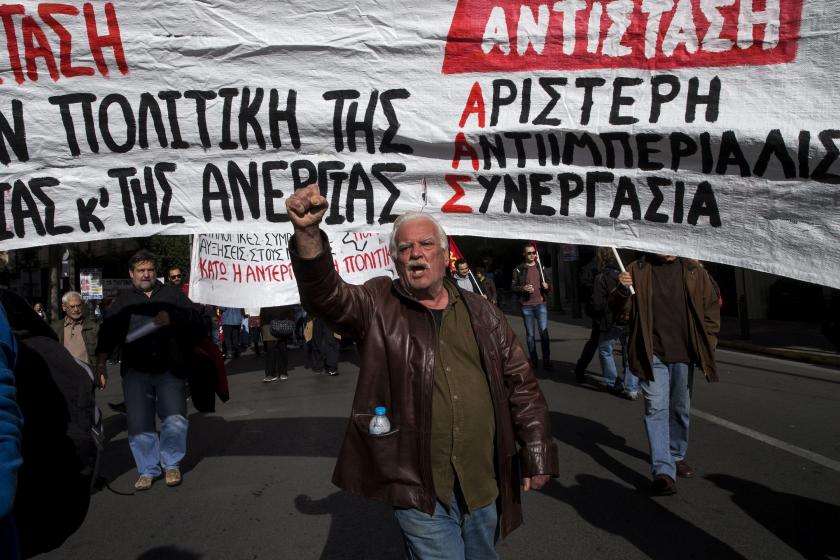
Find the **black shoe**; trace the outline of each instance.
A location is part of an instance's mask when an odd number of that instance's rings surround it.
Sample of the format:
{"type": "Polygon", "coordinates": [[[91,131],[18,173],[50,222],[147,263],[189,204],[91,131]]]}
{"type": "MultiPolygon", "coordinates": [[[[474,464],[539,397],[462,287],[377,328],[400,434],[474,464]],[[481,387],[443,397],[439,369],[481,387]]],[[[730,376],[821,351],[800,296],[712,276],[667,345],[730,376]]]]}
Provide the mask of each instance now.
{"type": "Polygon", "coordinates": [[[676,461],[676,473],[678,477],[683,478],[690,478],[694,477],[695,473],[693,468],[687,463],[683,460],[679,461],[676,461]]]}
{"type": "Polygon", "coordinates": [[[330,376],[336,376],[339,374],[337,369],[329,369],[328,367],[327,372],[327,374],[330,376]]]}
{"type": "Polygon", "coordinates": [[[585,382],[586,381],[586,377],[585,372],[577,372],[576,370],[575,375],[575,379],[576,383],[580,384],[585,382]]]}
{"type": "Polygon", "coordinates": [[[126,406],[124,401],[117,403],[113,403],[109,402],[108,405],[111,410],[118,413],[122,413],[125,414],[126,412],[126,406]]]}
{"type": "Polygon", "coordinates": [[[676,494],[676,488],[675,481],[670,477],[663,474],[659,474],[654,477],[650,489],[652,496],[666,496],[676,494]]]}
{"type": "Polygon", "coordinates": [[[617,396],[621,396],[623,392],[623,386],[621,385],[606,385],[605,387],[607,392],[609,392],[609,393],[617,396]]]}
{"type": "Polygon", "coordinates": [[[543,369],[546,370],[552,370],[553,368],[553,364],[551,360],[550,359],[546,359],[544,360],[543,361],[543,369]]]}

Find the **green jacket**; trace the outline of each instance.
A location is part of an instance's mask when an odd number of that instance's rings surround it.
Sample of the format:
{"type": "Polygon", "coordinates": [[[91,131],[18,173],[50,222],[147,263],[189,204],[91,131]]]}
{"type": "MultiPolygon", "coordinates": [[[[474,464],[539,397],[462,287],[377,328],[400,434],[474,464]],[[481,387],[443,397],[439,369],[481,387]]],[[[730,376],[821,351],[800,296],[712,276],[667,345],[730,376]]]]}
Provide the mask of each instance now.
{"type": "MultiPolygon", "coordinates": [[[[83,321],[82,334],[89,360],[89,364],[95,373],[97,366],[97,356],[96,351],[99,328],[98,324],[93,318],[85,317],[83,321]]],[[[64,319],[54,320],[51,326],[57,335],[60,344],[64,345],[64,319]]]]}
{"type": "MultiPolygon", "coordinates": [[[[651,266],[643,257],[627,266],[627,271],[631,273],[636,296],[632,296],[620,283],[610,294],[609,301],[614,315],[629,314],[629,328],[628,357],[631,370],[642,380],[652,380],[653,348],[653,292],[651,266]]],[[[718,298],[711,279],[707,272],[696,260],[680,258],[683,269],[684,288],[689,316],[689,333],[700,367],[709,382],[719,381],[714,357],[720,325],[720,310],[718,298]]]]}

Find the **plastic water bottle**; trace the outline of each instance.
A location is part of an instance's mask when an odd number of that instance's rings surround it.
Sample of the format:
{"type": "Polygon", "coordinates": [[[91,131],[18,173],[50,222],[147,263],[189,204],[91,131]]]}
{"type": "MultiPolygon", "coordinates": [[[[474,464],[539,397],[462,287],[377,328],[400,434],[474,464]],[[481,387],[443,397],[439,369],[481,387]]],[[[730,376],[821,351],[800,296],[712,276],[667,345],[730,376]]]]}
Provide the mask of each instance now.
{"type": "Polygon", "coordinates": [[[379,406],[374,409],[374,415],[369,425],[369,433],[372,435],[380,435],[389,432],[391,429],[390,421],[386,415],[386,407],[382,406],[379,406]]]}

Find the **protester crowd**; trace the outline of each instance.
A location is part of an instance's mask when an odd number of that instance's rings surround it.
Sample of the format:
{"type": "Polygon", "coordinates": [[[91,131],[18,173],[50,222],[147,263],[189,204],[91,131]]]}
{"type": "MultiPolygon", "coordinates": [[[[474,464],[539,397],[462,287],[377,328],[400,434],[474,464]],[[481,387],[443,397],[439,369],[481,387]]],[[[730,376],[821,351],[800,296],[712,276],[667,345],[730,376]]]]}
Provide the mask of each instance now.
{"type": "MultiPolygon", "coordinates": [[[[168,487],[183,483],[180,465],[187,451],[188,398],[198,411],[213,410],[216,399],[227,400],[226,368],[245,358],[260,360],[264,384],[289,379],[289,351],[300,351],[312,372],[338,376],[341,344],[356,344],[362,362],[349,426],[333,479],[344,490],[393,504],[409,558],[439,558],[459,549],[464,558],[494,558],[496,543],[521,523],[520,489],[538,489],[558,472],[557,449],[551,436],[547,406],[533,372],[543,370],[557,374],[552,359],[547,307],[552,284],[535,242],[522,243],[521,260],[507,285],[497,285],[502,275],[487,254],[473,270],[435,221],[423,213],[402,215],[395,224],[390,247],[400,279],[377,278],[357,287],[344,282],[333,269],[327,237],[319,228],[327,203],[315,187],[301,190],[287,201],[295,232],[291,253],[302,304],[257,308],[238,308],[192,303],[181,267],[170,267],[160,282],[158,257],[142,250],[127,262],[132,285],[107,306],[89,306],[77,291],[66,292],[61,299],[62,316],[49,323],[40,301],[31,306],[4,290],[0,310],[0,551],[3,558],[28,557],[59,545],[84,520],[102,438],[94,388],[110,384],[108,363],[120,371],[124,402],[111,405],[126,415],[129,447],[137,469],[136,492],[146,491],[161,478],[168,487]],[[28,427],[35,407],[27,401],[30,384],[19,364],[40,372],[71,419],[62,437],[69,441],[74,482],[62,498],[78,504],[65,531],[54,541],[42,539],[25,502],[35,499],[33,475],[46,460],[20,444],[37,433],[28,427]],[[526,340],[518,342],[500,305],[521,313],[526,340]],[[372,417],[389,415],[400,427],[386,423],[386,438],[373,444],[372,417]],[[429,432],[431,440],[422,446],[417,437],[429,432]]],[[[591,319],[591,334],[572,373],[579,383],[589,382],[588,365],[597,353],[604,390],[631,400],[644,398],[644,424],[650,446],[652,495],[676,493],[676,479],[694,475],[686,460],[694,367],[710,381],[717,381],[714,354],[720,317],[715,283],[699,262],[667,255],[646,255],[623,266],[616,251],[601,247],[592,263],[585,311],[591,319]]]]}

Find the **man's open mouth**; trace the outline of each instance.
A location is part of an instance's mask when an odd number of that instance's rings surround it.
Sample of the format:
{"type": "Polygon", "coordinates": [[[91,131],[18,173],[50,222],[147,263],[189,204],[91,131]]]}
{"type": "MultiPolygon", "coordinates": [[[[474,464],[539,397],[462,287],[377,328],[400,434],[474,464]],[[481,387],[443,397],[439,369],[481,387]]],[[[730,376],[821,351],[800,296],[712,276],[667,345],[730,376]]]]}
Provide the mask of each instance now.
{"type": "Polygon", "coordinates": [[[418,277],[422,275],[426,270],[430,269],[430,265],[427,263],[410,263],[406,266],[409,272],[413,277],[418,277]]]}

